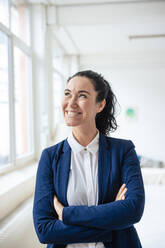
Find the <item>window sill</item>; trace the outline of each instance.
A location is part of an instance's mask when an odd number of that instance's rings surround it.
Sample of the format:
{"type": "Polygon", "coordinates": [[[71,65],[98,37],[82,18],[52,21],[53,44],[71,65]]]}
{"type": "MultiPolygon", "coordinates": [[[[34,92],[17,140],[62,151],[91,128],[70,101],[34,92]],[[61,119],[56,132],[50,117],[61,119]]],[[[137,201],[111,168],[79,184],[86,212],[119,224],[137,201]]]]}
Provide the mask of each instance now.
{"type": "Polygon", "coordinates": [[[143,180],[145,185],[150,184],[155,184],[153,185],[158,184],[156,185],[161,184],[165,184],[165,168],[141,168],[142,172],[143,180]]]}
{"type": "Polygon", "coordinates": [[[22,203],[27,199],[34,193],[35,179],[37,167],[37,163],[33,163],[23,168],[18,169],[11,172],[7,174],[3,175],[0,176],[0,203],[1,201],[0,208],[0,220],[4,219],[7,216],[22,203]]]}

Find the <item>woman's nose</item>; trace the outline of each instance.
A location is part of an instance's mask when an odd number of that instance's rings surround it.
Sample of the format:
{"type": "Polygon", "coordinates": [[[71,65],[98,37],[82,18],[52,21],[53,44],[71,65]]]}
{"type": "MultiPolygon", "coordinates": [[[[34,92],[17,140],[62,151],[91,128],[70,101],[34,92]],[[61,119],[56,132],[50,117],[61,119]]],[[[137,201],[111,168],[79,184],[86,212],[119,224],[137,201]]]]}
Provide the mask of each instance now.
{"type": "Polygon", "coordinates": [[[70,97],[69,104],[71,106],[76,106],[77,105],[77,101],[76,97],[72,97],[71,99],[70,97]]]}

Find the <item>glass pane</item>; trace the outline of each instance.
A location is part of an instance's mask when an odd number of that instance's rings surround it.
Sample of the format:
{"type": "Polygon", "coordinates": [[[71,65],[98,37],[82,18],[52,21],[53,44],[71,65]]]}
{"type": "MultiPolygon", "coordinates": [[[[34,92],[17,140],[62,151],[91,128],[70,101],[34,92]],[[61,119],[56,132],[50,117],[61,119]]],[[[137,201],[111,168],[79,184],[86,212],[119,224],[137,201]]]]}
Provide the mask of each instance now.
{"type": "Polygon", "coordinates": [[[15,80],[14,78],[15,84],[14,90],[15,98],[15,120],[16,142],[16,157],[21,156],[32,152],[32,130],[30,110],[31,102],[31,76],[29,77],[31,74],[30,64],[28,56],[23,53],[19,48],[15,47],[14,50],[14,74],[15,80]]]}
{"type": "Polygon", "coordinates": [[[9,7],[8,0],[0,0],[0,22],[7,26],[8,28],[9,24],[9,7]]]}
{"type": "Polygon", "coordinates": [[[18,5],[19,4],[15,5],[12,2],[11,13],[11,28],[12,32],[20,38],[29,45],[30,44],[29,33],[29,22],[30,20],[28,15],[29,11],[28,7],[27,6],[22,4],[18,5]]]}
{"type": "Polygon", "coordinates": [[[61,55],[59,56],[54,56],[53,61],[53,66],[55,69],[57,71],[62,73],[63,71],[63,65],[62,60],[62,56],[61,55]]]}
{"type": "Polygon", "coordinates": [[[56,123],[60,121],[63,121],[62,117],[61,104],[63,98],[64,92],[64,85],[62,77],[57,73],[54,73],[53,76],[53,104],[54,114],[53,112],[54,119],[54,123],[56,123]]]}
{"type": "Polygon", "coordinates": [[[8,164],[10,161],[10,143],[9,138],[10,140],[9,133],[9,98],[8,91],[9,93],[8,76],[8,41],[7,36],[0,31],[0,114],[1,118],[0,125],[0,167],[5,164],[8,164]]]}

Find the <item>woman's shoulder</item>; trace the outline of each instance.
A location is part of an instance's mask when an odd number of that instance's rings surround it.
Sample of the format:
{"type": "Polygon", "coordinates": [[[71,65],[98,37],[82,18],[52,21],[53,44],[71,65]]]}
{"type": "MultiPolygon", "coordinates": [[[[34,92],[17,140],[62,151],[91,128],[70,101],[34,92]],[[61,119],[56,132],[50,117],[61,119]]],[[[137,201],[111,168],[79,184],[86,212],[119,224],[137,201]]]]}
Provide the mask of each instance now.
{"type": "Polygon", "coordinates": [[[135,147],[134,143],[131,141],[133,140],[120,138],[110,137],[106,136],[106,138],[109,144],[114,147],[121,147],[119,148],[124,147],[135,147]]]}
{"type": "Polygon", "coordinates": [[[47,153],[51,158],[55,156],[57,155],[55,154],[59,154],[59,153],[62,149],[65,141],[67,140],[65,139],[63,139],[63,140],[53,145],[47,147],[43,149],[42,153],[47,153]]]}

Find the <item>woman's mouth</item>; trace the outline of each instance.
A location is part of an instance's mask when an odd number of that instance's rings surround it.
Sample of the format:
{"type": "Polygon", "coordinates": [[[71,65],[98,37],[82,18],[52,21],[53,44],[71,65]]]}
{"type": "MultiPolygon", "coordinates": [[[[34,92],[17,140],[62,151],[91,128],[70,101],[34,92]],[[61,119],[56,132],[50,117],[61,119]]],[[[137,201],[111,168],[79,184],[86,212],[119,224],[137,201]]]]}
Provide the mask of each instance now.
{"type": "Polygon", "coordinates": [[[81,114],[81,112],[70,111],[66,111],[68,117],[75,117],[81,114]]]}

